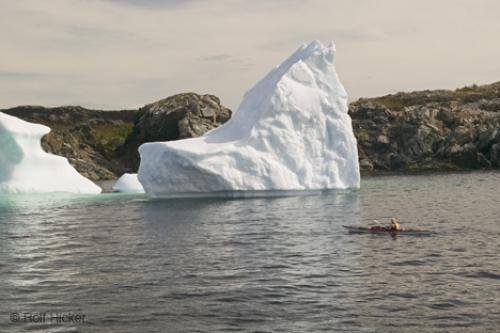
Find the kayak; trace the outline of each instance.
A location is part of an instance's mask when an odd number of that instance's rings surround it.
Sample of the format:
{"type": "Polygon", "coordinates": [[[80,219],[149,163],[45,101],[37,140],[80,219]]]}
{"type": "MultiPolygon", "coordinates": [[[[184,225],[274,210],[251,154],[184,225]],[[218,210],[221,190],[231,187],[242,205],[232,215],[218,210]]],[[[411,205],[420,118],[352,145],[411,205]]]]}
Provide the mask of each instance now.
{"type": "Polygon", "coordinates": [[[348,226],[343,225],[343,227],[349,231],[349,233],[356,234],[383,234],[400,235],[398,234],[410,235],[423,236],[430,235],[434,232],[424,230],[414,229],[406,229],[398,231],[385,229],[381,228],[378,228],[374,230],[368,227],[348,226]]]}

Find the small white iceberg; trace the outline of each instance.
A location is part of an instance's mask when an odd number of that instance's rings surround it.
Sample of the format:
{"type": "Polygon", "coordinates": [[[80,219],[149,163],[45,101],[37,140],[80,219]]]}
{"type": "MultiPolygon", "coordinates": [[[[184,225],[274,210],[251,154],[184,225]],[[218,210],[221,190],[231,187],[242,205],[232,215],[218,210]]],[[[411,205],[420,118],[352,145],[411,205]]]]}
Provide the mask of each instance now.
{"type": "Polygon", "coordinates": [[[358,188],[360,184],[357,145],[348,111],[347,94],[339,80],[334,66],[335,48],[333,43],[326,47],[315,41],[301,47],[280,65],[273,70],[246,93],[238,109],[228,122],[198,138],[167,142],[146,143],[139,148],[141,159],[138,178],[149,196],[158,197],[213,195],[235,191],[245,191],[242,195],[253,191],[274,190],[286,191],[358,188]]]}
{"type": "Polygon", "coordinates": [[[69,163],[66,158],[46,153],[41,146],[41,138],[50,132],[49,127],[24,121],[18,118],[0,112],[0,193],[39,193],[62,192],[93,194],[101,193],[101,188],[88,179],[79,174],[69,163]]]}
{"type": "Polygon", "coordinates": [[[117,192],[130,193],[145,193],[144,189],[142,185],[139,181],[137,177],[137,174],[133,174],[125,173],[125,174],[121,176],[113,186],[112,189],[117,192]]]}

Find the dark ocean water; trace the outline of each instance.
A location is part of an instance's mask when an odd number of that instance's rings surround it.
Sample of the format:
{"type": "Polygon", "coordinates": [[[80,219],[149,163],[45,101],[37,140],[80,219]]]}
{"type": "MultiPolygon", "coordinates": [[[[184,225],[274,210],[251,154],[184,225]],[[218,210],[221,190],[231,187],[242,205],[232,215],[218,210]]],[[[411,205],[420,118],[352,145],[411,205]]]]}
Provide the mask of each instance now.
{"type": "Polygon", "coordinates": [[[245,199],[186,199],[150,201],[141,196],[106,194],[98,196],[0,196],[0,332],[372,332],[500,332],[500,173],[466,173],[468,174],[381,177],[364,179],[360,191],[335,192],[306,196],[245,199]],[[425,229],[437,232],[429,236],[349,235],[341,225],[367,225],[374,219],[385,221],[392,216],[400,217],[405,227],[425,229]],[[38,312],[55,317],[69,312],[86,315],[83,323],[50,321],[30,323],[38,312]]]}

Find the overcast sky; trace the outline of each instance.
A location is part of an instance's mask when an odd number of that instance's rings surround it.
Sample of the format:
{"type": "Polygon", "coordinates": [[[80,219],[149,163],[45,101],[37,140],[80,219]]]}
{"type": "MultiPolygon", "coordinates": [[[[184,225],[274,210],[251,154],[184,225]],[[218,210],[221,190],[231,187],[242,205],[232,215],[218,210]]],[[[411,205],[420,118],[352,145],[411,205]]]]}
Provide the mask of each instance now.
{"type": "Polygon", "coordinates": [[[0,0],[0,108],[24,104],[34,104],[51,106],[75,104],[96,108],[132,108],[181,92],[190,91],[215,94],[229,107],[236,108],[244,92],[303,43],[318,39],[326,43],[333,39],[337,46],[337,70],[352,99],[410,90],[458,87],[475,83],[481,84],[500,81],[500,1],[495,0],[51,0],[0,0]]]}

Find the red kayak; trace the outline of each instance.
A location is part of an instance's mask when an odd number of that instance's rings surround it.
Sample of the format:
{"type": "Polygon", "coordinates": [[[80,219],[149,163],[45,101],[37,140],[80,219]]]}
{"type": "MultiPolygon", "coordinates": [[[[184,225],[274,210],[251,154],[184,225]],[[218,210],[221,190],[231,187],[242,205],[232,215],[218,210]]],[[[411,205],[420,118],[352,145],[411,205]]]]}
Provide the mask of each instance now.
{"type": "Polygon", "coordinates": [[[349,233],[356,234],[386,234],[397,235],[401,234],[410,235],[416,235],[423,236],[432,234],[432,232],[423,230],[413,229],[404,229],[399,231],[391,230],[388,228],[380,226],[370,227],[351,226],[347,226],[343,225],[343,227],[347,229],[349,233]]]}

